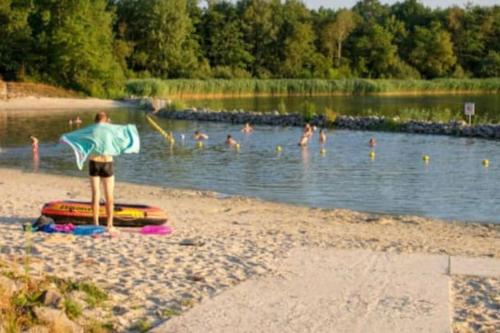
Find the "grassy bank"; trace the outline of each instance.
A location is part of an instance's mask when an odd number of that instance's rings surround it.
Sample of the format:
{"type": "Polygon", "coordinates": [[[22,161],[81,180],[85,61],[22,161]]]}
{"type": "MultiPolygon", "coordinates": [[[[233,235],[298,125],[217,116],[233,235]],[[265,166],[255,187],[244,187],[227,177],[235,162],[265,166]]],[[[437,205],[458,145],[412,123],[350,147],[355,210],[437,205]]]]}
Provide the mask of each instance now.
{"type": "Polygon", "coordinates": [[[364,79],[330,80],[314,79],[310,80],[290,79],[262,80],[251,79],[235,80],[190,80],[182,79],[176,80],[142,79],[129,80],[126,85],[126,90],[129,95],[140,96],[150,96],[168,98],[225,97],[264,95],[275,96],[300,95],[366,95],[370,94],[391,95],[418,94],[489,93],[500,93],[500,78],[491,78],[487,79],[448,79],[426,80],[374,80],[364,79]]]}

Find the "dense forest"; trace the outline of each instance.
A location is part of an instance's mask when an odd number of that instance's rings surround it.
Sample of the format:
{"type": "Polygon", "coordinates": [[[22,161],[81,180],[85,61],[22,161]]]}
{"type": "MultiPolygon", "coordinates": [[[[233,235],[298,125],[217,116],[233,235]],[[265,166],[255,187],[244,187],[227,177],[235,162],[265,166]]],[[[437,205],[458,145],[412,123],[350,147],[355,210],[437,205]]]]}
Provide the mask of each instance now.
{"type": "Polygon", "coordinates": [[[203,8],[197,0],[0,0],[0,78],[7,80],[46,82],[97,96],[116,96],[123,89],[125,80],[132,78],[223,78],[324,78],[329,79],[356,78],[430,79],[443,77],[464,78],[500,77],[500,6],[486,7],[475,6],[434,9],[426,7],[416,0],[405,0],[392,5],[381,4],[378,0],[361,0],[351,9],[328,9],[310,10],[299,0],[248,0],[230,1],[210,0],[203,8]]]}

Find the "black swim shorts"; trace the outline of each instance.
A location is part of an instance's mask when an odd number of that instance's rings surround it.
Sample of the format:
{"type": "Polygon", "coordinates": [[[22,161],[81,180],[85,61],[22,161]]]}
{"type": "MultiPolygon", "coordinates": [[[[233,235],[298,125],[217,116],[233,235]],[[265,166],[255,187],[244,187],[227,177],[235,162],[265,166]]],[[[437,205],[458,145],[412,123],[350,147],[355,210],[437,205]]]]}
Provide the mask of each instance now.
{"type": "Polygon", "coordinates": [[[89,162],[89,175],[92,177],[104,177],[104,178],[113,176],[113,162],[99,162],[91,160],[89,162]]]}

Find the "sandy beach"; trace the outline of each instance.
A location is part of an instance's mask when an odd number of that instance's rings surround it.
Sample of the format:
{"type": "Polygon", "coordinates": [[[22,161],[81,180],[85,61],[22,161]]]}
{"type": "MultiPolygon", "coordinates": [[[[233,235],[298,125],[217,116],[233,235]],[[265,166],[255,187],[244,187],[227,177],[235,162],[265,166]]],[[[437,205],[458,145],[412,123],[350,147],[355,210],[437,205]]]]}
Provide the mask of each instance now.
{"type": "MultiPolygon", "coordinates": [[[[243,197],[224,197],[216,193],[174,189],[118,182],[115,190],[116,202],[147,204],[160,207],[166,211],[174,233],[168,236],[146,236],[124,229],[117,238],[102,238],[59,236],[37,233],[32,236],[31,271],[35,274],[47,274],[91,281],[110,293],[108,312],[99,314],[110,318],[115,324],[116,331],[127,331],[139,321],[147,322],[150,327],[160,325],[170,318],[197,307],[199,303],[247,281],[272,276],[287,258],[299,248],[333,250],[365,250],[391,254],[426,254],[475,258],[498,259],[500,255],[500,226],[448,222],[413,216],[393,216],[369,214],[339,209],[333,210],[316,209],[269,202],[243,197]],[[194,246],[184,246],[179,243],[188,238],[194,246]]],[[[21,229],[22,223],[32,221],[39,216],[41,207],[45,202],[62,199],[88,200],[90,191],[87,179],[31,173],[0,168],[0,259],[17,261],[24,256],[26,236],[21,229]]],[[[461,272],[451,276],[450,290],[452,310],[450,322],[455,332],[483,331],[492,332],[499,328],[498,314],[500,287],[499,276],[478,277],[461,272]]],[[[320,256],[319,252],[312,251],[310,256],[320,256]]]]}
{"type": "Polygon", "coordinates": [[[63,109],[86,109],[128,107],[136,107],[136,105],[134,104],[121,101],[93,98],[67,98],[45,97],[38,97],[31,96],[27,97],[22,97],[10,99],[0,99],[0,110],[16,110],[20,109],[27,110],[40,110],[63,109]]]}

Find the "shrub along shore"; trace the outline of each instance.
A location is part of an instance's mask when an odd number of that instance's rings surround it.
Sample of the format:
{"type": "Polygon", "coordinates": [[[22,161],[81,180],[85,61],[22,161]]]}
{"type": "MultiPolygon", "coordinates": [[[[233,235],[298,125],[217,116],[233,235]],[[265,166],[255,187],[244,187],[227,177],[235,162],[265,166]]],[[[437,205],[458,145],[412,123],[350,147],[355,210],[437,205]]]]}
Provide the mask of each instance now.
{"type": "Polygon", "coordinates": [[[185,79],[171,80],[149,79],[137,79],[128,81],[126,85],[126,93],[131,96],[138,96],[168,98],[225,97],[258,96],[266,95],[273,96],[302,95],[308,96],[321,95],[363,95],[376,94],[383,95],[426,94],[500,93],[500,78],[489,78],[487,79],[446,79],[424,80],[347,79],[339,80],[311,79],[272,79],[268,80],[250,79],[242,79],[226,80],[222,79],[200,80],[189,80],[185,79]]]}
{"type": "Polygon", "coordinates": [[[449,135],[469,137],[476,137],[488,139],[500,139],[500,125],[486,124],[474,125],[470,126],[464,121],[435,122],[427,121],[417,121],[415,120],[403,121],[397,118],[391,118],[375,116],[362,117],[344,116],[338,116],[333,118],[329,118],[325,115],[288,113],[281,113],[277,111],[267,112],[248,112],[243,110],[221,111],[216,111],[205,109],[169,110],[164,108],[156,113],[158,116],[178,120],[189,120],[222,122],[238,124],[250,123],[256,125],[287,126],[302,126],[307,122],[315,126],[322,128],[331,128],[355,130],[386,131],[442,135],[449,135]]]}

